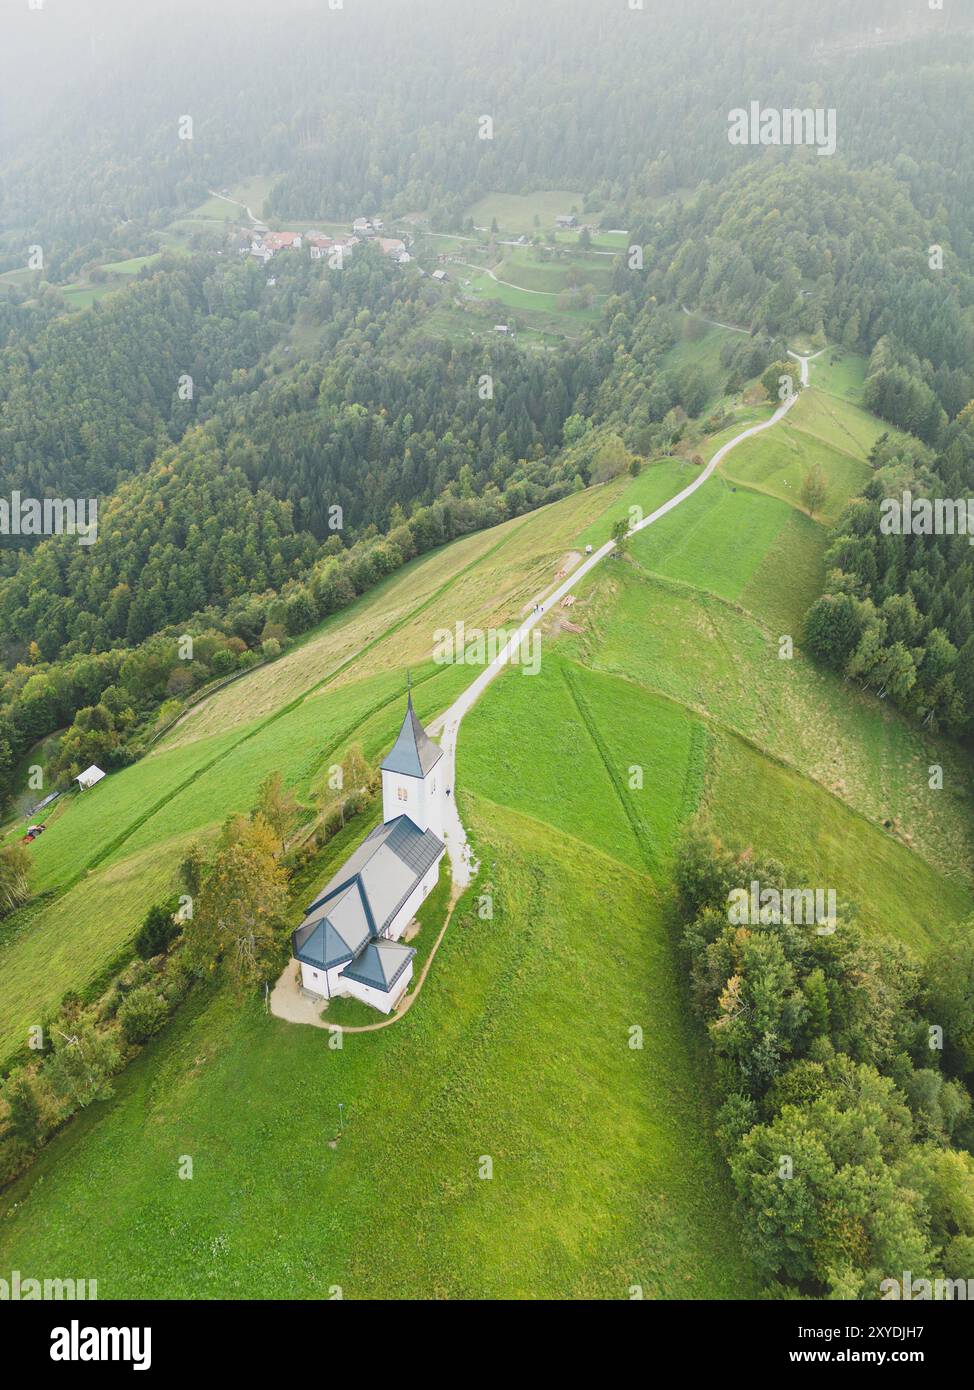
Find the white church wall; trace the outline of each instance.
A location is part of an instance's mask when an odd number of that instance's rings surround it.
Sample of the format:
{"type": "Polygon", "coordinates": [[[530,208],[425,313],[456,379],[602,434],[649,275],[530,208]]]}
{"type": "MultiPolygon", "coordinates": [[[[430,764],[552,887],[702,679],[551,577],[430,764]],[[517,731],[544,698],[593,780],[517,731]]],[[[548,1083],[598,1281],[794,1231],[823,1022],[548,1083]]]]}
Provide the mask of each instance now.
{"type": "Polygon", "coordinates": [[[389,1014],[407,989],[413,975],[413,961],[411,960],[397,981],[393,990],[388,994],[354,980],[343,978],[342,983],[343,991],[353,997],[385,1014],[389,1014]]]}
{"type": "Polygon", "coordinates": [[[421,830],[429,829],[441,839],[443,831],[442,799],[445,794],[442,769],[439,762],[424,779],[384,771],[382,775],[383,789],[383,819],[386,823],[404,814],[408,815],[421,830]]]}
{"type": "Polygon", "coordinates": [[[426,781],[425,809],[426,815],[426,828],[430,829],[438,838],[443,839],[443,800],[445,796],[445,788],[443,784],[443,764],[442,760],[434,766],[426,781]]]}
{"type": "Polygon", "coordinates": [[[343,992],[346,984],[341,978],[341,972],[344,966],[336,966],[327,971],[310,965],[302,961],[301,966],[302,986],[307,990],[327,998],[343,992]]]}
{"type": "Polygon", "coordinates": [[[426,828],[425,786],[423,780],[396,773],[383,772],[383,819],[385,824],[406,813],[422,830],[426,828]]]}

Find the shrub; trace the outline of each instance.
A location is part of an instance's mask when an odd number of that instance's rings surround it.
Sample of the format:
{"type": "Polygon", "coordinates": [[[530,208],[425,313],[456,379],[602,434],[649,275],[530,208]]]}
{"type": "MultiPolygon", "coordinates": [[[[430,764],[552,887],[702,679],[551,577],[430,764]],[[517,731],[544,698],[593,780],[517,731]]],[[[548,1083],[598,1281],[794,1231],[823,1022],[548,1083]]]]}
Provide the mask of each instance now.
{"type": "Polygon", "coordinates": [[[171,903],[154,905],[149,911],[135,939],[135,948],[141,958],[146,960],[165,951],[174,939],[178,936],[180,929],[174,918],[175,905],[171,903]]]}
{"type": "Polygon", "coordinates": [[[134,1044],[145,1042],[162,1028],[168,1015],[168,1007],[166,1001],[149,986],[141,986],[132,992],[118,1011],[118,1018],[122,1028],[123,1035],[127,1043],[134,1044]]]}

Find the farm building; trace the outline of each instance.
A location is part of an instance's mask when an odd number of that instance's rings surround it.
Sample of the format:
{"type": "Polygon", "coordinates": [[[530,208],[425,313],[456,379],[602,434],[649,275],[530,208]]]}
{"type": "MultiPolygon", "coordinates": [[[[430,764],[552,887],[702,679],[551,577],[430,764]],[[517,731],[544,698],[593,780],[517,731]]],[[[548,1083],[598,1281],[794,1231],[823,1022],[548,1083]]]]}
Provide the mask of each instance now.
{"type": "Polygon", "coordinates": [[[351,254],[354,246],[359,245],[359,238],[355,236],[338,239],[323,235],[314,235],[308,238],[311,259],[315,260],[329,257],[337,253],[343,257],[351,254]]]}
{"type": "Polygon", "coordinates": [[[561,215],[556,218],[556,225],[560,228],[565,229],[574,228],[579,224],[576,215],[570,214],[568,215],[561,215]]]}
{"type": "Polygon", "coordinates": [[[284,250],[301,249],[303,243],[303,239],[300,233],[281,231],[279,232],[269,232],[263,236],[263,245],[273,253],[284,250]]]}
{"type": "Polygon", "coordinates": [[[410,694],[402,727],[393,748],[382,765],[383,824],[377,826],[324,887],[307,910],[303,923],[292,935],[292,955],[300,965],[303,991],[325,998],[348,995],[388,1015],[397,1005],[412,979],[414,950],[400,939],[436,883],[445,847],[442,838],[442,776],[438,787],[437,767],[443,751],[429,738],[415,714],[410,694]]]}
{"type": "Polygon", "coordinates": [[[78,775],[74,780],[78,783],[81,790],[88,789],[96,784],[106,776],[105,772],[95,765],[91,766],[78,775]]]}

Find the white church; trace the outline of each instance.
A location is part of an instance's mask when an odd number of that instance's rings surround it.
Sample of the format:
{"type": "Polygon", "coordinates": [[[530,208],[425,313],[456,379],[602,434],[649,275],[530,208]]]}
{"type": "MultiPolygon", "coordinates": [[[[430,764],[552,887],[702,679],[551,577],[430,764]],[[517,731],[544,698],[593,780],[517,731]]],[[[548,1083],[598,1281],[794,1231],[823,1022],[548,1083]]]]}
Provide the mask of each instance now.
{"type": "Polygon", "coordinates": [[[405,718],[392,750],[382,765],[383,821],[341,867],[309,907],[302,925],[292,934],[292,955],[300,965],[303,990],[326,999],[349,995],[387,1014],[396,1007],[412,980],[415,951],[399,939],[437,882],[443,854],[442,798],[446,789],[438,785],[437,767],[443,752],[428,736],[414,713],[410,692],[405,718]]]}

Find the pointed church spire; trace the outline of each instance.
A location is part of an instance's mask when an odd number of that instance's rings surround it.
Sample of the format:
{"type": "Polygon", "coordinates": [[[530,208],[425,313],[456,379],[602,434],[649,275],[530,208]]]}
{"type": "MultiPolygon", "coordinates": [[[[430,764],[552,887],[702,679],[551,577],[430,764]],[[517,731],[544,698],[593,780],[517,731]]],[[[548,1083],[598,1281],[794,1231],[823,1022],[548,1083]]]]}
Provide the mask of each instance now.
{"type": "Polygon", "coordinates": [[[411,677],[408,677],[407,709],[399,734],[391,751],[381,765],[381,770],[424,779],[442,755],[442,750],[429,738],[415,713],[411,696],[411,677]]]}

